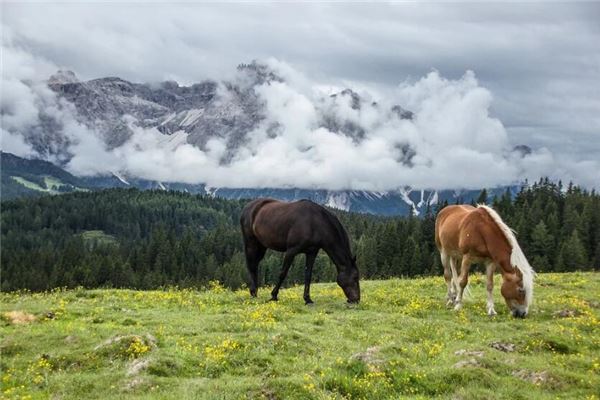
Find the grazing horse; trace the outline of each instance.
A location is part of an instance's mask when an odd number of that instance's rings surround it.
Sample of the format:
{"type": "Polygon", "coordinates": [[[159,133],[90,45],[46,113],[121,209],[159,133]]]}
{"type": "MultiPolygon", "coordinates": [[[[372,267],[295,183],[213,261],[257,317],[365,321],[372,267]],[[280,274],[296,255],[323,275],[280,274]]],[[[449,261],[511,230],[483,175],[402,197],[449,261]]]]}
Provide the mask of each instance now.
{"type": "Polygon", "coordinates": [[[302,200],[290,203],[262,198],[250,202],[243,209],[240,222],[243,236],[247,267],[250,275],[250,294],[255,298],[257,294],[257,275],[259,263],[265,255],[266,249],[271,249],[285,253],[282,269],[277,283],[271,292],[272,300],[276,301],[281,286],[296,255],[302,253],[306,254],[304,299],[306,304],[312,303],[310,296],[310,286],[313,266],[319,249],[323,249],[334,263],[337,269],[337,282],[344,292],[349,303],[358,303],[360,299],[359,274],[356,264],[356,259],[352,256],[348,235],[337,218],[325,208],[308,200],[302,200]]]}
{"type": "Polygon", "coordinates": [[[444,269],[444,275],[448,289],[447,297],[448,305],[454,304],[455,311],[461,309],[463,292],[468,280],[468,275],[471,264],[475,262],[482,262],[486,265],[487,285],[487,313],[491,316],[496,315],[493,299],[493,275],[496,268],[500,269],[503,279],[501,293],[513,316],[521,318],[526,316],[533,297],[533,281],[535,273],[523,253],[512,230],[504,223],[496,211],[487,206],[454,205],[446,207],[438,214],[435,227],[435,239],[444,269]],[[460,276],[457,272],[457,265],[460,261],[460,276]]]}

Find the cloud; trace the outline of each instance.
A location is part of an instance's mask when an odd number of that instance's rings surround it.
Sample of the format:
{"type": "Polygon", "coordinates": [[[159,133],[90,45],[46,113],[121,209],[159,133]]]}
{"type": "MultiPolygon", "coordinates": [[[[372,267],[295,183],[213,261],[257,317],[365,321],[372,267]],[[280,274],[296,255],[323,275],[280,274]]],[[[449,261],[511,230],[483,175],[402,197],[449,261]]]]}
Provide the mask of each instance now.
{"type": "Polygon", "coordinates": [[[333,97],[289,65],[272,59],[269,67],[288,72],[289,81],[258,85],[254,89],[266,106],[266,117],[256,129],[249,133],[247,142],[236,150],[230,162],[221,162],[227,150],[226,138],[211,138],[204,151],[185,142],[185,133],[179,132],[167,140],[158,130],[138,127],[133,119],[127,120],[134,134],[125,144],[110,151],[104,149],[96,133],[75,125],[71,136],[76,144],[70,150],[75,156],[66,166],[77,174],[93,174],[104,171],[117,171],[152,180],[204,183],[212,187],[284,187],[371,190],[382,191],[405,187],[442,189],[453,188],[476,188],[518,183],[525,179],[534,180],[547,175],[591,186],[595,185],[594,172],[600,167],[595,159],[580,162],[556,156],[544,147],[524,157],[512,153],[506,130],[499,120],[488,115],[493,95],[480,85],[472,70],[455,80],[444,78],[435,70],[412,84],[402,83],[390,98],[374,99],[365,92],[360,98],[360,107],[353,107],[351,95],[337,95],[333,97]],[[324,112],[340,121],[350,121],[365,129],[365,135],[359,138],[326,129],[321,122],[324,112]],[[407,105],[415,113],[412,120],[402,119],[390,109],[398,103],[407,105]],[[278,133],[274,136],[267,131],[274,122],[279,125],[278,133]]]}
{"type": "Polygon", "coordinates": [[[9,4],[3,5],[2,146],[30,156],[31,141],[18,139],[17,131],[28,137],[44,127],[39,115],[49,114],[63,125],[64,138],[56,142],[74,155],[69,164],[72,171],[86,175],[114,168],[151,179],[202,182],[215,186],[293,186],[384,190],[406,185],[417,187],[476,187],[510,183],[547,175],[597,188],[600,147],[600,96],[596,88],[600,75],[600,30],[597,25],[598,4],[526,4],[516,9],[510,5],[378,4],[363,5],[191,4],[143,6],[136,4],[9,4]],[[285,83],[255,88],[267,104],[267,118],[250,136],[247,144],[225,165],[226,142],[212,138],[205,152],[186,144],[165,144],[162,134],[130,124],[135,134],[124,146],[107,151],[95,131],[78,123],[68,105],[60,103],[42,81],[59,68],[73,69],[84,79],[115,75],[140,83],[174,79],[186,85],[206,78],[237,79],[233,65],[256,58],[265,59],[285,78],[285,83]],[[338,123],[348,121],[367,132],[361,140],[327,130],[321,122],[324,111],[335,116],[338,123]],[[360,110],[353,109],[349,96],[328,97],[350,86],[365,100],[360,110]],[[416,113],[413,121],[399,120],[389,110],[396,103],[416,113]],[[522,159],[509,152],[517,144],[530,145],[535,151],[522,159]],[[282,127],[275,138],[267,132],[269,124],[277,121],[282,127]]]}
{"type": "Polygon", "coordinates": [[[1,140],[0,141],[0,150],[7,152],[23,157],[31,157],[36,154],[34,150],[30,145],[26,143],[22,135],[18,134],[19,133],[14,134],[7,131],[3,129],[0,129],[1,140]]]}

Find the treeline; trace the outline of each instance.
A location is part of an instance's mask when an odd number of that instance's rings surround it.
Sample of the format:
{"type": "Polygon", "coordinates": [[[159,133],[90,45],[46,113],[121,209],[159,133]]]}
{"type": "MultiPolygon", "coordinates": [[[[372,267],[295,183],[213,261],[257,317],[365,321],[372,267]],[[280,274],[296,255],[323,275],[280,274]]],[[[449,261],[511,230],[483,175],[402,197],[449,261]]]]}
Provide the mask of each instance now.
{"type": "Polygon", "coordinates": [[[537,271],[545,272],[549,271],[564,272],[579,270],[600,270],[600,196],[594,191],[586,191],[570,183],[566,188],[560,182],[556,184],[551,182],[546,178],[522,190],[512,202],[508,194],[499,199],[493,199],[492,204],[508,223],[517,233],[517,238],[530,262],[537,271]]]}
{"type": "MultiPolygon", "coordinates": [[[[20,289],[43,290],[62,286],[153,288],[169,285],[188,286],[202,286],[215,279],[229,287],[236,288],[246,284],[246,274],[239,223],[239,216],[244,202],[173,192],[112,189],[100,192],[78,193],[2,202],[1,289],[5,291],[20,289]]],[[[562,185],[543,180],[524,189],[513,200],[508,192],[500,198],[489,199],[483,190],[478,201],[491,203],[518,233],[518,240],[537,271],[564,271],[600,269],[600,196],[571,185],[563,190],[562,185]]],[[[442,273],[434,240],[435,215],[445,203],[428,210],[422,217],[400,217],[388,218],[335,211],[349,232],[362,277],[367,279],[434,274],[442,273]]],[[[273,284],[278,276],[282,259],[280,253],[268,252],[260,267],[260,283],[273,284]]],[[[330,281],[335,279],[335,268],[324,253],[320,251],[314,270],[314,281],[330,281]]],[[[302,282],[304,257],[298,256],[288,278],[288,283],[302,282]]]]}

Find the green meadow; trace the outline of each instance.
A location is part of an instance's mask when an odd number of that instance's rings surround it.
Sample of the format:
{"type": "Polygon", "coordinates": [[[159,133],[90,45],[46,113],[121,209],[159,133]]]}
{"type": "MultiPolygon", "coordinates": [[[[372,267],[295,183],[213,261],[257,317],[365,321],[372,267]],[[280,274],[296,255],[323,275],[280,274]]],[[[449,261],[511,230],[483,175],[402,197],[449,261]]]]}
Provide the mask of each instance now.
{"type": "Polygon", "coordinates": [[[414,398],[599,399],[600,386],[600,274],[596,273],[540,274],[536,282],[535,300],[527,320],[512,319],[499,293],[500,276],[496,276],[496,318],[485,314],[485,280],[480,274],[471,276],[471,294],[460,313],[445,308],[445,284],[441,277],[362,282],[362,303],[356,307],[346,306],[342,291],[333,283],[312,285],[313,306],[303,305],[301,285],[281,290],[279,302],[269,302],[269,288],[261,288],[258,299],[251,299],[246,290],[230,291],[216,284],[201,290],[171,288],[159,291],[59,289],[48,293],[1,293],[1,397],[7,399],[171,399],[379,399],[414,398]]]}

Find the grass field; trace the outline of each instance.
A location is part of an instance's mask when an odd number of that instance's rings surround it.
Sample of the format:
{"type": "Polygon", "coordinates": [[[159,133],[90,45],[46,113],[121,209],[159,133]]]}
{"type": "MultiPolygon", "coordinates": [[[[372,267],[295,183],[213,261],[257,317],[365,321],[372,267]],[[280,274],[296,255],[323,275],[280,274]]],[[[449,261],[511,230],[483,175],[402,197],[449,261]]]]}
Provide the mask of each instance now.
{"type": "Polygon", "coordinates": [[[1,294],[2,397],[74,399],[145,398],[211,399],[248,398],[284,399],[327,398],[422,398],[599,399],[600,386],[600,273],[577,273],[569,274],[540,274],[536,283],[536,299],[527,320],[511,319],[496,287],[497,317],[491,318],[485,314],[484,278],[476,274],[471,281],[471,297],[459,313],[444,306],[445,286],[442,278],[362,282],[362,304],[354,309],[346,306],[341,290],[334,284],[313,284],[314,306],[304,306],[301,286],[282,290],[279,303],[267,302],[269,290],[261,289],[258,299],[251,299],[245,290],[232,292],[215,285],[204,291],[174,289],[162,291],[101,290],[73,290],[39,294],[1,294]]]}
{"type": "MultiPolygon", "coordinates": [[[[59,194],[59,187],[66,184],[59,179],[49,176],[43,177],[46,187],[45,189],[36,183],[19,176],[11,176],[12,179],[29,189],[47,193],[52,194],[59,194]]],[[[74,187],[74,191],[88,191],[88,189],[74,187]]]]}

